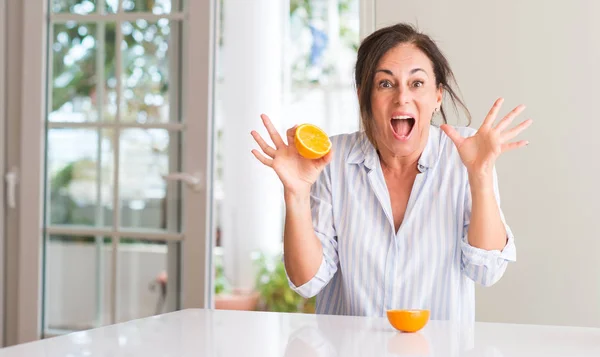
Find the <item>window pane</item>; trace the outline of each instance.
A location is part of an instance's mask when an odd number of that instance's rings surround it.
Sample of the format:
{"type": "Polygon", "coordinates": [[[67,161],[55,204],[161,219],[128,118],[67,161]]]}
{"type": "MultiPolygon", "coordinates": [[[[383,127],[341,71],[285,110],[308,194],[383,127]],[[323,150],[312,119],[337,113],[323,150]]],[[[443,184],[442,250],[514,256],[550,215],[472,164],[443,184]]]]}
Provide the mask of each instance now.
{"type": "Polygon", "coordinates": [[[217,39],[214,130],[216,158],[214,171],[216,242],[219,254],[215,271],[216,306],[227,306],[232,300],[249,302],[238,308],[287,312],[314,311],[314,299],[303,299],[288,288],[281,256],[284,214],[284,206],[281,185],[273,171],[258,162],[248,151],[259,148],[247,133],[255,129],[267,142],[272,143],[258,116],[265,111],[282,135],[290,127],[304,123],[318,124],[330,136],[359,130],[359,112],[353,72],[359,40],[359,0],[289,0],[289,6],[276,7],[276,3],[233,1],[223,0],[218,16],[217,39]],[[260,293],[258,304],[251,301],[252,295],[245,290],[251,287],[260,293]],[[258,13],[262,15],[260,19],[253,16],[258,13]]]}
{"type": "Polygon", "coordinates": [[[50,201],[47,206],[48,220],[51,225],[81,225],[100,226],[112,222],[112,197],[113,169],[112,136],[109,131],[103,131],[100,136],[97,129],[79,129],[66,128],[48,130],[48,154],[47,165],[48,189],[47,197],[50,201]]]}
{"type": "Polygon", "coordinates": [[[98,105],[102,104],[102,120],[113,120],[116,112],[115,45],[115,23],[88,24],[84,23],[69,22],[64,24],[54,24],[53,29],[53,41],[51,47],[52,62],[51,103],[48,121],[73,122],[82,122],[97,121],[99,116],[98,105]],[[99,60],[105,64],[101,67],[97,67],[99,60]]]}
{"type": "Polygon", "coordinates": [[[53,42],[51,46],[52,58],[52,102],[49,120],[56,121],[80,122],[97,120],[97,113],[92,103],[92,94],[96,88],[97,35],[96,24],[80,24],[72,22],[65,24],[55,24],[53,28],[53,42]]]}
{"type": "Polygon", "coordinates": [[[311,123],[320,126],[330,135],[355,131],[359,129],[359,112],[356,92],[354,86],[354,68],[359,40],[359,27],[358,0],[337,0],[336,12],[331,12],[330,0],[306,2],[293,0],[290,15],[290,41],[295,45],[290,47],[289,59],[291,63],[290,74],[290,103],[285,109],[285,118],[287,126],[302,123],[309,118],[311,123]],[[337,23],[339,28],[333,30],[330,26],[332,22],[337,23]]]}
{"type": "Polygon", "coordinates": [[[104,24],[100,24],[97,26],[105,26],[105,39],[104,50],[105,64],[103,69],[104,73],[103,89],[102,98],[97,93],[94,98],[94,103],[97,107],[101,102],[101,118],[103,121],[114,122],[116,117],[117,109],[117,100],[116,87],[117,83],[116,74],[116,58],[115,54],[116,46],[116,23],[112,22],[104,24]]]}
{"type": "MultiPolygon", "coordinates": [[[[53,13],[68,13],[72,14],[83,15],[90,14],[96,12],[98,0],[50,0],[50,11],[53,13]]],[[[104,9],[105,13],[116,13],[118,6],[118,0],[105,0],[105,4],[104,9]]]]}
{"type": "Polygon", "coordinates": [[[122,131],[120,139],[120,163],[119,196],[121,207],[121,226],[129,228],[162,229],[168,229],[168,215],[169,209],[177,209],[178,203],[176,192],[172,192],[174,199],[167,200],[167,185],[162,176],[177,169],[169,169],[170,165],[177,165],[177,147],[172,145],[171,142],[177,142],[177,134],[170,134],[167,130],[157,129],[128,129],[122,131]],[[170,158],[170,151],[174,151],[170,158]]]}
{"type": "Polygon", "coordinates": [[[125,108],[122,112],[122,121],[145,123],[151,123],[177,121],[177,117],[170,118],[170,94],[171,90],[170,65],[173,60],[170,48],[172,25],[178,23],[162,19],[157,22],[148,22],[144,20],[138,20],[134,22],[123,22],[122,27],[124,38],[122,49],[124,65],[123,84],[125,108]]]}
{"type": "Polygon", "coordinates": [[[121,322],[150,316],[172,311],[168,304],[169,299],[175,298],[166,294],[177,291],[177,287],[167,289],[167,284],[178,284],[177,269],[173,273],[173,277],[168,274],[169,269],[168,264],[169,260],[177,265],[179,250],[179,242],[172,243],[140,240],[138,239],[122,238],[119,245],[118,283],[117,294],[117,322],[121,322]]]}
{"type": "Polygon", "coordinates": [[[73,331],[90,329],[99,326],[109,324],[110,318],[110,271],[112,255],[111,238],[93,237],[61,236],[50,236],[46,241],[46,289],[44,307],[46,326],[46,330],[52,329],[73,331]]]}
{"type": "Polygon", "coordinates": [[[84,15],[92,13],[96,11],[96,0],[51,0],[50,10],[54,13],[69,13],[73,14],[84,15]]]}
{"type": "Polygon", "coordinates": [[[161,14],[166,14],[171,13],[173,5],[179,1],[176,0],[123,0],[123,10],[127,12],[147,12],[160,15],[161,14]]]}
{"type": "Polygon", "coordinates": [[[120,0],[105,0],[105,11],[108,13],[116,13],[118,9],[118,4],[120,0]]]}

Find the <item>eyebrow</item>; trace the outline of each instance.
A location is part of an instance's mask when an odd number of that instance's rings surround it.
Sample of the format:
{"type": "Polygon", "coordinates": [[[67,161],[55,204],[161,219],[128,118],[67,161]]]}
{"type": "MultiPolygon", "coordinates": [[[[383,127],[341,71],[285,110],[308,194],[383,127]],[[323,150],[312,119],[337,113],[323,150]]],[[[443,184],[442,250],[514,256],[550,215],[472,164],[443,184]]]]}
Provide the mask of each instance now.
{"type": "MultiPolygon", "coordinates": [[[[411,75],[415,73],[420,71],[425,73],[427,76],[427,72],[424,69],[420,68],[414,68],[408,73],[411,75]]],[[[388,69],[379,69],[374,73],[382,72],[388,74],[392,76],[394,75],[392,71],[388,69]]]]}

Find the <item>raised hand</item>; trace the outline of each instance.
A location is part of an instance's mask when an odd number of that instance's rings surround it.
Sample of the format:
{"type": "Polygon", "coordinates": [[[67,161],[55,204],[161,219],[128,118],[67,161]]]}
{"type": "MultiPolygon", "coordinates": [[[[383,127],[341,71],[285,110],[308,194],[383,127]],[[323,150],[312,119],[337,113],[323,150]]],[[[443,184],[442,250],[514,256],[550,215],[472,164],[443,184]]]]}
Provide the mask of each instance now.
{"type": "Polygon", "coordinates": [[[493,105],[481,126],[478,130],[475,135],[467,138],[462,137],[455,129],[445,124],[440,127],[450,138],[456,146],[460,155],[462,161],[470,175],[484,176],[491,175],[495,162],[500,155],[504,152],[525,146],[529,143],[524,140],[513,142],[510,141],[532,124],[532,119],[525,120],[511,129],[507,130],[507,128],[515,118],[525,109],[525,105],[519,105],[509,113],[494,127],[493,125],[503,102],[503,98],[499,98],[493,105]]]}
{"type": "Polygon", "coordinates": [[[310,188],[324,168],[331,160],[333,150],[320,159],[313,160],[302,157],[296,149],[294,140],[296,126],[287,130],[287,145],[282,139],[270,120],[264,113],[261,117],[271,139],[275,146],[274,148],[268,145],[265,141],[256,131],[252,131],[251,134],[262,150],[263,154],[254,148],[252,152],[257,159],[265,165],[272,168],[276,173],[281,181],[287,194],[298,195],[309,195],[310,188]]]}

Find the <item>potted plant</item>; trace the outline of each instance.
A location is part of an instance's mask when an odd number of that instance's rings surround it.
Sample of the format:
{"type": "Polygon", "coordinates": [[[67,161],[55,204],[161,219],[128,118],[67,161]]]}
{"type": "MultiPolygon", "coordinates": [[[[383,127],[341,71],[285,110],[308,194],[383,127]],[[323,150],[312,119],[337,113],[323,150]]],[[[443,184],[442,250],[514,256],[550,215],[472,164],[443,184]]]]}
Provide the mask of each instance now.
{"type": "Polygon", "coordinates": [[[265,311],[315,313],[315,298],[306,299],[294,292],[289,286],[284,264],[280,255],[270,257],[261,253],[255,259],[258,269],[256,281],[256,288],[260,295],[258,303],[258,310],[265,311]]]}
{"type": "Polygon", "coordinates": [[[259,296],[258,292],[253,290],[249,291],[233,288],[232,287],[225,275],[224,269],[220,255],[216,253],[215,260],[215,309],[226,310],[243,310],[250,311],[255,310],[258,302],[259,296]]]}

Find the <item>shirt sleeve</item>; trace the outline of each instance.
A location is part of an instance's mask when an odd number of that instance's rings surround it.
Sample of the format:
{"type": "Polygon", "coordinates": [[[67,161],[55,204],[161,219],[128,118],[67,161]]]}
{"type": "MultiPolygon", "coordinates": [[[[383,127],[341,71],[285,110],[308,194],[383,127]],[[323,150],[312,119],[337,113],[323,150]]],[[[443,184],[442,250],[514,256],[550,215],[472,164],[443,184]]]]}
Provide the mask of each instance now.
{"type": "Polygon", "coordinates": [[[319,176],[317,180],[311,188],[311,193],[310,200],[312,219],[314,232],[321,243],[323,248],[323,255],[320,267],[313,278],[300,286],[295,286],[287,276],[287,278],[290,288],[305,298],[313,297],[327,285],[337,271],[337,267],[339,262],[337,246],[337,236],[333,219],[333,213],[330,164],[328,165],[319,176]]]}
{"type": "Polygon", "coordinates": [[[470,222],[472,205],[472,199],[470,185],[467,185],[467,189],[465,203],[465,221],[463,231],[463,239],[461,243],[462,259],[460,264],[464,274],[474,281],[484,286],[490,286],[496,283],[503,275],[506,269],[508,262],[512,262],[516,261],[516,247],[514,241],[514,236],[506,221],[500,205],[500,199],[496,169],[494,168],[493,172],[494,192],[500,211],[501,219],[504,225],[507,236],[507,242],[505,246],[502,250],[486,250],[474,247],[468,243],[468,231],[470,222]]]}

